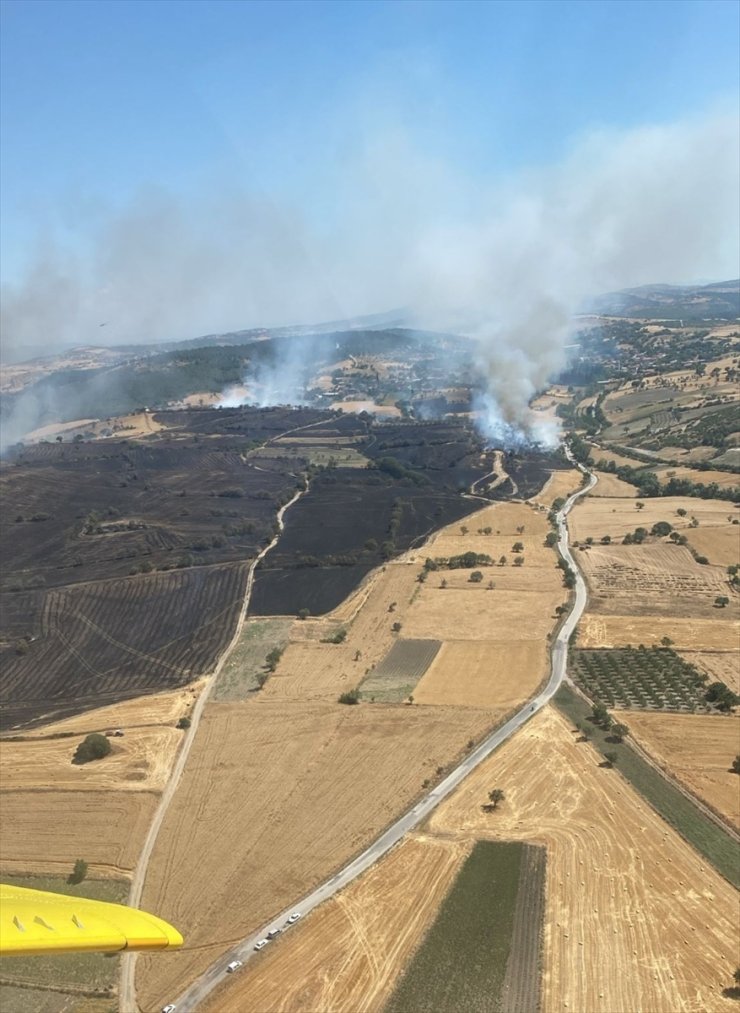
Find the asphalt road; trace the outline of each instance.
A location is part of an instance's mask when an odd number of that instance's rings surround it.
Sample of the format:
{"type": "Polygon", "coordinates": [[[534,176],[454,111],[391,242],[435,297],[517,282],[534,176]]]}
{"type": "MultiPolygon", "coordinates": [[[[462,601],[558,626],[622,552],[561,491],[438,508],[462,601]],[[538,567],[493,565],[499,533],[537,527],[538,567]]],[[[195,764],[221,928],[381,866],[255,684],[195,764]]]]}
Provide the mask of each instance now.
{"type": "Polygon", "coordinates": [[[589,483],[569,498],[557,516],[558,550],[576,574],[574,607],[557,635],[551,650],[551,676],[546,686],[508,721],[489,735],[449,774],[407,812],[396,821],[372,844],[344,868],[260,929],[227,951],[213,964],[181,995],[174,1002],[178,1013],[192,1013],[224,979],[226,966],[230,961],[240,960],[246,963],[256,955],[254,944],[275,929],[292,930],[285,922],[292,912],[298,911],[304,916],[350,883],[373,865],[411,830],[420,824],[464,779],[469,773],[518,730],[538,711],[548,703],[561,684],[566,674],[568,641],[585,608],[587,597],[586,585],[569,548],[566,518],[575,502],[597,483],[596,475],[590,473],[589,483]]]}

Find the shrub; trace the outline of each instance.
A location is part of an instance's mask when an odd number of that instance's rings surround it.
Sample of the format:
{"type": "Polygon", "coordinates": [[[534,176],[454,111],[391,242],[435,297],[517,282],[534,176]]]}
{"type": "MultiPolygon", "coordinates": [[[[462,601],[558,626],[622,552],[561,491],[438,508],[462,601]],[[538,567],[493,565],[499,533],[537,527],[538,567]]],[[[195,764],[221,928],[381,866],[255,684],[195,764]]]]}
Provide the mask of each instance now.
{"type": "Polygon", "coordinates": [[[304,620],[311,615],[310,610],[306,608],[302,608],[296,613],[299,620],[304,620]]]}
{"type": "Polygon", "coordinates": [[[183,716],[178,720],[177,725],[177,729],[185,730],[191,727],[191,719],[187,716],[183,716]]]}
{"type": "Polygon", "coordinates": [[[338,699],[338,703],[349,705],[357,705],[360,701],[360,691],[356,688],[352,690],[341,694],[338,699]]]}
{"type": "Polygon", "coordinates": [[[469,582],[480,583],[483,579],[483,575],[481,571],[477,570],[471,573],[469,577],[469,582]]]}
{"type": "Polygon", "coordinates": [[[67,878],[67,884],[74,885],[81,883],[86,877],[88,870],[88,865],[83,859],[77,859],[74,864],[73,870],[67,878]]]}
{"type": "Polygon", "coordinates": [[[91,733],[79,744],[72,759],[72,763],[80,765],[94,760],[103,758],[111,752],[111,745],[109,740],[103,735],[99,733],[91,733]]]}

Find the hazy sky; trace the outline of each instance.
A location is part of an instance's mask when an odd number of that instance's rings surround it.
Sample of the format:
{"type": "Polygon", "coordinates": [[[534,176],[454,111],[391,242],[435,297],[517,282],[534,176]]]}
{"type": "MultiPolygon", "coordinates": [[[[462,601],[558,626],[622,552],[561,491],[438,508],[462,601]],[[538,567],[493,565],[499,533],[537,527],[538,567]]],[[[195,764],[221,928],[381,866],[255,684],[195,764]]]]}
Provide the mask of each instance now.
{"type": "MultiPolygon", "coordinates": [[[[406,293],[387,284],[400,276],[392,257],[406,264],[429,242],[419,223],[458,233],[479,218],[482,205],[507,205],[506,194],[558,192],[541,184],[541,173],[603,161],[604,149],[647,131],[690,125],[674,147],[681,156],[711,117],[733,118],[737,109],[739,5],[731,0],[632,2],[361,2],[86,2],[2,0],[2,278],[10,295],[11,340],[36,342],[53,321],[66,339],[91,340],[91,327],[119,313],[118,340],[181,336],[219,327],[288,322],[304,314],[383,310],[406,293]],[[161,312],[157,303],[183,306],[181,318],[161,312]],[[137,319],[122,320],[137,299],[143,307],[137,319]],[[239,283],[228,274],[243,254],[239,283]],[[277,290],[292,278],[293,292],[277,290]]],[[[712,259],[665,265],[677,275],[652,274],[604,274],[603,283],[688,280],[705,272],[736,273],[727,235],[712,259]]],[[[594,191],[603,201],[604,174],[594,191]]]]}

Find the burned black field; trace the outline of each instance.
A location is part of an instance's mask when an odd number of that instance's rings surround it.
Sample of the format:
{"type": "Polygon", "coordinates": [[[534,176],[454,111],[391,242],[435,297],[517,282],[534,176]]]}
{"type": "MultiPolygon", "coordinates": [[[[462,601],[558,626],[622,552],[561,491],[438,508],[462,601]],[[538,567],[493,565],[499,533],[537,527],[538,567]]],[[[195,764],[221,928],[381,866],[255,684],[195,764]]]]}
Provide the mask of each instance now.
{"type": "MultiPolygon", "coordinates": [[[[156,418],[167,428],[142,440],[107,439],[77,443],[43,444],[17,450],[0,468],[3,521],[0,538],[3,567],[0,589],[0,661],[2,668],[0,727],[26,726],[134,696],[182,685],[211,670],[231,637],[240,612],[249,564],[277,532],[277,512],[299,489],[309,488],[286,514],[284,534],[258,567],[250,608],[254,615],[322,614],[337,606],[371,569],[421,541],[433,531],[480,508],[483,500],[469,494],[470,485],[491,470],[491,460],[468,425],[459,421],[374,423],[370,416],[343,415],[312,409],[237,409],[158,412],[156,418]],[[311,466],[308,446],[332,452],[349,445],[368,467],[311,466]]],[[[508,464],[531,496],[558,464],[549,458],[514,459],[508,464]]]]}

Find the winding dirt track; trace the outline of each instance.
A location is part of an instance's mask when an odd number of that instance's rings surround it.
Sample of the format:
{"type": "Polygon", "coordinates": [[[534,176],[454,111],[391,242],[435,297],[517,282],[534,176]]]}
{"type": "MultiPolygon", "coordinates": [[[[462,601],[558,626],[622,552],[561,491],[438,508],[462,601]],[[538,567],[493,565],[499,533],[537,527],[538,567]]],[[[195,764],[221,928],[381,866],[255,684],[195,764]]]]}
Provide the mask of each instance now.
{"type": "MultiPolygon", "coordinates": [[[[242,608],[233,636],[194,706],[191,716],[191,727],[185,737],[168,782],[163,792],[143,846],[132,880],[128,903],[132,907],[139,907],[150,859],[163,822],[178,786],[193,743],[204,708],[220,672],[240,636],[249,606],[257,564],[277,543],[282,532],[284,514],[308,489],[308,482],[304,489],[299,489],[294,495],[277,513],[278,530],[272,541],[262,550],[249,567],[242,608]]],[[[135,986],[136,953],[127,953],[122,957],[119,993],[119,1008],[122,1013],[129,1013],[137,1009],[135,986]]]]}

